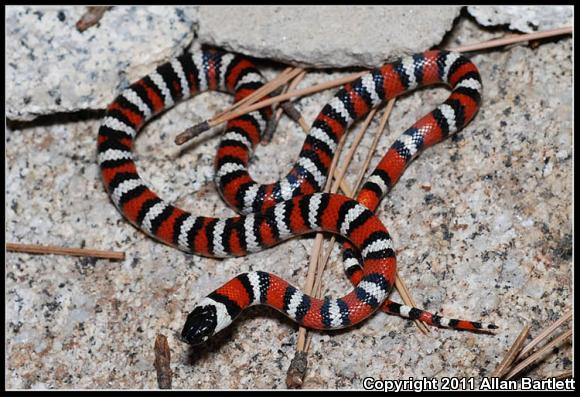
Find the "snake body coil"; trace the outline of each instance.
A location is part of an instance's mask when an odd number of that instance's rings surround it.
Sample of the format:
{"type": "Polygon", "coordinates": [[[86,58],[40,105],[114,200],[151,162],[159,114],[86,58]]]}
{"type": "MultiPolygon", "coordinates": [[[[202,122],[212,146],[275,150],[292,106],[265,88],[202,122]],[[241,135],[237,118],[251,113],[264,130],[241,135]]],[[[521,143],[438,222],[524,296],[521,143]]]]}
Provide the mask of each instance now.
{"type": "Polygon", "coordinates": [[[98,134],[98,158],[107,192],[121,213],[134,225],[156,239],[187,252],[212,257],[241,256],[262,250],[294,236],[314,231],[325,231],[340,234],[350,241],[344,252],[348,274],[356,287],[343,298],[322,300],[310,297],[277,276],[264,272],[245,273],[236,277],[206,297],[189,315],[181,335],[189,342],[197,345],[228,325],[242,310],[253,304],[267,304],[281,311],[303,326],[320,329],[342,328],[362,321],[378,308],[410,318],[418,318],[431,324],[463,329],[496,328],[491,324],[449,319],[387,300],[395,279],[396,262],[392,241],[386,228],[373,213],[381,199],[400,177],[405,167],[421,150],[438,142],[460,129],[474,117],[480,102],[481,80],[475,65],[461,55],[439,51],[430,51],[387,64],[344,86],[322,110],[313,124],[296,163],[287,176],[273,184],[259,185],[246,172],[251,153],[261,138],[272,112],[268,107],[228,121],[216,158],[216,181],[225,200],[246,215],[230,218],[195,216],[164,201],[156,195],[138,175],[132,152],[134,138],[141,127],[155,115],[173,106],[175,102],[206,90],[220,90],[233,93],[237,102],[263,85],[263,79],[253,64],[243,57],[210,49],[194,54],[186,53],[161,66],[123,91],[108,108],[98,134]],[[363,187],[356,201],[338,195],[320,193],[339,140],[352,123],[386,100],[418,87],[436,83],[448,83],[454,90],[446,101],[402,134],[389,150],[363,187]]]}

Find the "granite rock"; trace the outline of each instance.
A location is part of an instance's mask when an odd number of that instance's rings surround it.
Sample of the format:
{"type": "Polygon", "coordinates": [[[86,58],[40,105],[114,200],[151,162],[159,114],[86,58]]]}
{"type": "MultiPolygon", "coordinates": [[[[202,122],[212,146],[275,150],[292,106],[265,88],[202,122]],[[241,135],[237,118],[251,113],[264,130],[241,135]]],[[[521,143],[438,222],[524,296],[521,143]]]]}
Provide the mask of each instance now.
{"type": "Polygon", "coordinates": [[[142,7],[116,6],[106,12],[98,25],[81,32],[77,31],[75,24],[86,11],[86,7],[76,6],[8,6],[6,10],[6,81],[10,82],[6,90],[6,118],[14,120],[31,120],[41,115],[90,109],[104,109],[119,90],[135,79],[151,71],[159,64],[179,54],[191,41],[194,34],[193,27],[197,20],[197,9],[193,7],[142,7]]]}
{"type": "Polygon", "coordinates": [[[403,6],[274,6],[236,7],[200,6],[199,41],[257,57],[277,60],[282,62],[316,67],[379,66],[386,59],[427,49],[440,42],[460,12],[461,6],[403,6]]]}
{"type": "MultiPolygon", "coordinates": [[[[481,73],[484,87],[482,109],[462,132],[426,151],[411,164],[377,211],[391,234],[397,251],[398,270],[419,306],[442,315],[494,322],[501,327],[494,336],[432,328],[429,336],[422,335],[412,322],[379,312],[358,326],[338,332],[313,332],[305,388],[360,389],[366,376],[382,379],[464,376],[479,381],[499,364],[524,324],[530,323],[532,336],[572,307],[572,111],[573,41],[568,37],[533,48],[517,46],[472,56],[481,73]]],[[[247,388],[285,388],[286,369],[294,355],[298,327],[274,310],[255,306],[203,347],[192,349],[177,338],[189,310],[202,297],[238,273],[253,270],[269,270],[297,285],[303,285],[313,237],[303,236],[247,257],[218,260],[188,255],[150,239],[127,222],[114,207],[104,190],[96,160],[97,119],[71,121],[69,115],[60,115],[49,125],[39,123],[6,132],[5,229],[6,241],[125,251],[126,260],[119,262],[62,256],[7,253],[5,261],[6,389],[156,389],[153,347],[158,332],[168,336],[174,389],[247,388]]],[[[205,93],[178,105],[148,123],[134,142],[139,172],[163,198],[196,214],[231,216],[235,213],[222,202],[212,182],[217,137],[203,138],[177,149],[171,141],[177,131],[205,119],[232,103],[226,94],[205,93]]],[[[257,147],[249,172],[260,182],[271,182],[286,174],[298,155],[305,135],[296,124],[283,116],[271,144],[257,147]]],[[[448,97],[450,91],[436,86],[398,98],[387,128],[371,161],[372,169],[401,132],[448,97]]],[[[572,368],[572,348],[565,342],[526,374],[540,380],[572,368]]],[[[344,275],[336,246],[323,281],[324,295],[339,296],[352,288],[344,275]]],[[[310,123],[335,93],[336,88],[301,98],[295,104],[310,123]]],[[[449,40],[455,44],[475,42],[489,34],[470,19],[460,19],[449,40]]],[[[347,172],[347,182],[352,185],[379,124],[374,120],[347,172]]],[[[298,88],[343,76],[345,72],[310,71],[298,88]]],[[[282,70],[282,66],[259,64],[269,79],[282,70]]],[[[348,135],[349,146],[360,126],[357,122],[348,135]]]]}
{"type": "Polygon", "coordinates": [[[573,25],[573,21],[574,11],[573,6],[551,6],[543,5],[541,6],[468,6],[467,10],[481,25],[488,26],[507,25],[511,29],[529,33],[541,30],[553,29],[573,25]]]}

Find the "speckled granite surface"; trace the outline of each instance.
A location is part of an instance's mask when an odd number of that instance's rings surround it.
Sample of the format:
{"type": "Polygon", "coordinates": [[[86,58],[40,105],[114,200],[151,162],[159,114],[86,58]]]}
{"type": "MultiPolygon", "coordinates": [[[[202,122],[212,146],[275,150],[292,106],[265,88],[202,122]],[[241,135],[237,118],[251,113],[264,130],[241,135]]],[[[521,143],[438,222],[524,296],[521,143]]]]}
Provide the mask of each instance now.
{"type": "Polygon", "coordinates": [[[104,108],[112,96],[123,86],[150,72],[160,63],[180,54],[193,38],[193,27],[197,20],[197,7],[143,7],[115,6],[106,12],[96,27],[80,32],[76,29],[76,23],[87,10],[84,6],[11,6],[6,8],[6,79],[12,83],[7,84],[6,116],[11,119],[30,120],[38,116],[52,113],[104,108]]]}
{"type": "MultiPolygon", "coordinates": [[[[332,333],[314,333],[305,388],[361,388],[363,378],[402,379],[413,377],[473,376],[478,379],[494,370],[526,321],[530,323],[532,336],[572,305],[571,185],[572,181],[572,40],[567,38],[536,48],[514,47],[473,56],[484,79],[484,104],[473,122],[456,137],[427,150],[410,167],[381,206],[379,214],[391,232],[398,251],[399,271],[420,306],[446,315],[494,321],[502,328],[494,337],[436,328],[426,337],[410,321],[378,313],[354,329],[332,333]]],[[[157,388],[153,348],[156,333],[167,334],[172,351],[173,388],[284,388],[285,372],[294,354],[297,327],[275,311],[257,307],[246,312],[235,324],[204,347],[194,350],[175,338],[194,302],[223,282],[243,271],[268,269],[300,286],[304,281],[312,238],[293,239],[270,250],[243,258],[216,260],[187,255],[155,242],[128,224],[110,203],[100,180],[95,153],[98,119],[70,121],[65,115],[50,122],[6,131],[6,241],[124,250],[128,256],[124,262],[6,253],[6,388],[157,388]]],[[[158,117],[145,128],[136,143],[139,170],[163,197],[195,213],[223,216],[234,215],[220,200],[211,181],[217,138],[208,138],[180,150],[173,145],[173,134],[227,106],[232,98],[222,94],[203,94],[158,117]]],[[[259,181],[272,181],[285,173],[296,157],[304,135],[295,124],[283,117],[272,144],[258,149],[250,171],[259,181]]],[[[384,153],[397,134],[448,96],[447,89],[426,89],[398,100],[390,120],[390,130],[381,141],[377,153],[384,153]]],[[[529,374],[540,379],[571,368],[571,344],[565,344],[529,374]]],[[[449,46],[485,40],[491,35],[463,19],[449,38],[449,46]]],[[[336,295],[349,289],[340,264],[332,263],[326,273],[325,294],[336,295]]],[[[334,89],[299,100],[298,105],[309,122],[333,95],[334,89]]],[[[342,75],[313,72],[307,75],[301,87],[342,75]]],[[[351,183],[364,158],[358,154],[348,175],[351,183]]],[[[372,135],[365,137],[358,153],[365,153],[372,135]]],[[[265,69],[269,77],[281,69],[265,69]]]]}

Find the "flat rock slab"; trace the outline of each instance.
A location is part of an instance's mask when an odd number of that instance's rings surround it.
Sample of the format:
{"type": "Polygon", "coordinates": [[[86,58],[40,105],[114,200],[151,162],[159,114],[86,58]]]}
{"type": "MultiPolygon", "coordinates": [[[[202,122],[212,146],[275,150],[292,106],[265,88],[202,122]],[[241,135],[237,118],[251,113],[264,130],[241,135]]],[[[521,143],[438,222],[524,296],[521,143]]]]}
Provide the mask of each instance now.
{"type": "Polygon", "coordinates": [[[198,34],[201,42],[219,46],[256,57],[272,59],[287,63],[304,65],[312,67],[345,67],[356,66],[375,67],[394,57],[427,49],[440,42],[460,12],[461,6],[429,7],[325,6],[290,6],[230,7],[200,6],[199,12],[200,22],[198,34]]]}
{"type": "Polygon", "coordinates": [[[104,109],[119,89],[130,82],[153,70],[155,66],[179,54],[193,39],[193,28],[196,18],[197,9],[190,7],[114,7],[105,13],[98,26],[94,26],[81,33],[76,28],[75,24],[86,11],[86,7],[72,6],[48,7],[39,6],[29,7],[6,7],[6,81],[10,81],[6,89],[6,118],[14,120],[31,120],[41,115],[90,109],[104,109]]]}
{"type": "Polygon", "coordinates": [[[468,6],[468,11],[481,25],[486,26],[507,25],[512,29],[527,33],[573,25],[573,17],[574,15],[572,6],[468,6]]]}

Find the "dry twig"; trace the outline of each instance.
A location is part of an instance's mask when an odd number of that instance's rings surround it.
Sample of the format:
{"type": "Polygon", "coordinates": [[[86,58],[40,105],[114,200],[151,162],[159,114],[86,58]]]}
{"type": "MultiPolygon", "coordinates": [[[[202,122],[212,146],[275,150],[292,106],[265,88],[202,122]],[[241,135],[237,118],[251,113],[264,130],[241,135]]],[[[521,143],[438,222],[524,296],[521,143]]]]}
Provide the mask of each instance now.
{"type": "Polygon", "coordinates": [[[267,82],[261,87],[255,91],[251,94],[245,97],[228,108],[214,115],[210,120],[214,120],[244,105],[250,104],[274,91],[286,83],[285,77],[289,75],[295,68],[287,67],[277,76],[273,79],[267,82]]]}
{"type": "MultiPolygon", "coordinates": [[[[417,307],[417,305],[404,282],[397,272],[395,283],[395,287],[399,293],[404,303],[408,306],[417,307]]],[[[426,335],[430,334],[430,328],[426,326],[424,322],[420,320],[416,319],[414,321],[417,326],[422,333],[426,335]]]]}
{"type": "MultiPolygon", "coordinates": [[[[359,132],[355,138],[353,144],[345,156],[344,163],[342,168],[337,167],[335,172],[330,174],[335,178],[330,189],[330,193],[336,193],[351,161],[354,154],[372,119],[376,113],[376,109],[374,109],[367,115],[359,132]]],[[[314,286],[315,297],[320,291],[322,275],[327,261],[332,249],[332,245],[336,238],[333,235],[330,246],[326,254],[326,260],[318,261],[317,277],[314,286]]]]}
{"type": "Polygon", "coordinates": [[[288,388],[292,389],[296,389],[301,387],[303,383],[307,367],[307,355],[306,351],[296,351],[295,355],[291,362],[287,371],[286,383],[288,388]]]}
{"type": "MultiPolygon", "coordinates": [[[[292,119],[299,122],[300,126],[308,132],[309,127],[300,113],[294,107],[291,102],[287,101],[285,102],[281,102],[275,112],[272,118],[268,124],[266,132],[264,134],[263,143],[269,143],[271,140],[280,119],[283,111],[292,119]]],[[[283,94],[289,90],[293,90],[305,76],[306,72],[303,71],[292,79],[288,86],[284,88],[281,94],[283,94]]]]}
{"type": "Polygon", "coordinates": [[[62,247],[30,244],[6,243],[6,250],[16,252],[36,254],[55,254],[60,255],[83,256],[100,258],[114,260],[125,260],[125,252],[106,251],[90,249],[68,248],[62,247]]]}
{"type": "MultiPolygon", "coordinates": [[[[359,133],[355,138],[353,145],[346,155],[345,165],[341,169],[336,171],[334,176],[335,180],[330,192],[335,193],[339,185],[348,197],[354,198],[354,194],[358,192],[364,176],[369,165],[379,139],[383,132],[387,121],[396,100],[392,98],[387,104],[385,111],[381,119],[378,131],[374,138],[366,158],[363,166],[360,171],[353,191],[347,191],[344,187],[344,178],[345,172],[359,143],[376,111],[371,112],[363,124],[359,133]]],[[[315,283],[314,292],[319,291],[321,285],[322,273],[328,261],[336,239],[333,235],[331,239],[325,256],[321,257],[317,279],[315,283]]],[[[397,274],[396,283],[396,287],[405,304],[416,307],[416,305],[402,279],[397,274]]],[[[422,321],[418,320],[414,320],[419,329],[426,335],[431,332],[422,321]]]]}
{"type": "Polygon", "coordinates": [[[511,365],[520,352],[527,337],[529,333],[530,328],[528,324],[525,324],[524,327],[516,339],[514,343],[498,367],[492,372],[491,377],[500,377],[504,375],[509,369],[511,365]]]}
{"type": "Polygon", "coordinates": [[[161,334],[158,334],[155,340],[154,348],[155,356],[154,364],[157,374],[158,385],[160,389],[171,389],[172,377],[172,373],[170,365],[171,358],[169,345],[165,336],[161,334]]]}
{"type": "Polygon", "coordinates": [[[184,143],[210,128],[261,108],[285,101],[295,97],[299,97],[341,85],[354,80],[368,72],[362,72],[357,74],[349,76],[302,89],[293,91],[258,102],[233,112],[230,112],[214,119],[207,120],[195,126],[189,128],[180,134],[175,139],[175,143],[179,145],[184,143]]]}
{"type": "MultiPolygon", "coordinates": [[[[305,120],[300,112],[292,105],[292,100],[281,102],[280,106],[284,109],[287,115],[293,120],[299,123],[300,127],[302,128],[304,132],[308,133],[310,126],[305,120]]],[[[296,77],[291,83],[288,88],[288,91],[293,91],[302,80],[307,73],[304,71],[296,77]]]]}
{"type": "MultiPolygon", "coordinates": [[[[274,79],[268,82],[262,87],[238,102],[231,107],[208,120],[188,128],[175,138],[175,143],[181,145],[192,139],[210,128],[265,106],[260,106],[255,109],[250,109],[258,99],[262,98],[280,88],[290,80],[295,77],[304,70],[300,68],[287,68],[278,76],[274,79]],[[241,107],[241,110],[235,110],[241,107]]],[[[275,101],[272,103],[277,103],[281,101],[275,101]]],[[[280,96],[274,97],[279,98],[280,96]]]]}
{"type": "Polygon", "coordinates": [[[516,35],[474,44],[457,47],[450,49],[450,50],[458,52],[469,52],[505,46],[511,44],[547,38],[570,34],[573,32],[573,27],[564,27],[561,28],[527,34],[516,35]]]}
{"type": "Polygon", "coordinates": [[[510,379],[526,367],[538,360],[551,348],[570,336],[572,332],[562,334],[542,348],[538,350],[525,359],[526,354],[531,351],[542,341],[548,337],[563,324],[571,318],[573,312],[569,311],[558,320],[541,331],[542,332],[523,348],[523,344],[529,333],[529,325],[526,324],[518,337],[510,349],[502,362],[491,375],[493,377],[505,377],[505,379],[510,379]]]}
{"type": "Polygon", "coordinates": [[[571,337],[572,333],[572,330],[569,330],[564,333],[560,335],[542,348],[532,354],[516,366],[506,375],[505,374],[505,379],[508,380],[512,378],[523,370],[530,365],[539,360],[544,356],[544,354],[551,350],[562,342],[571,337]]]}
{"type": "MultiPolygon", "coordinates": [[[[367,116],[349,151],[347,152],[343,167],[340,169],[336,166],[336,170],[333,170],[328,174],[334,176],[334,183],[331,184],[330,193],[336,193],[338,189],[353,156],[372,119],[376,113],[377,109],[373,109],[367,116]]],[[[316,267],[316,278],[312,290],[315,298],[320,296],[322,276],[336,238],[333,236],[331,239],[330,246],[326,253],[325,257],[322,250],[323,241],[321,238],[320,247],[316,246],[316,250],[313,248],[311,255],[311,264],[316,267]]],[[[305,349],[307,351],[309,347],[309,340],[305,349]]],[[[332,177],[327,178],[332,181],[332,177]]],[[[334,158],[338,158],[337,154],[334,158]]]]}
{"type": "MultiPolygon", "coordinates": [[[[323,272],[332,251],[332,247],[335,241],[334,235],[330,242],[330,246],[324,256],[321,249],[322,241],[315,241],[311,255],[311,265],[314,265],[318,258],[318,268],[316,271],[316,279],[313,288],[314,296],[319,296],[321,289],[323,272]]],[[[376,113],[376,108],[369,113],[365,120],[358,135],[355,138],[353,145],[347,154],[344,166],[340,169],[330,173],[335,179],[330,191],[335,193],[343,180],[347,168],[362,137],[366,131],[370,122],[376,113]]],[[[363,168],[358,175],[355,190],[348,193],[348,196],[353,197],[353,193],[357,191],[360,186],[363,177],[379,139],[383,132],[389,115],[394,105],[395,100],[391,99],[388,104],[380,123],[379,130],[373,141],[363,168]]],[[[401,279],[397,275],[397,287],[406,304],[416,306],[409,294],[401,279]]],[[[308,335],[304,332],[305,337],[304,348],[301,348],[302,345],[300,337],[297,350],[307,352],[310,346],[311,339],[307,337],[308,335]]],[[[421,322],[416,319],[416,322],[423,333],[429,333],[428,328],[421,322]]]]}
{"type": "MultiPolygon", "coordinates": [[[[305,374],[306,366],[306,337],[307,329],[300,326],[298,336],[295,357],[292,361],[287,372],[287,388],[297,388],[301,386],[305,374]]],[[[312,253],[310,259],[305,287],[305,293],[311,295],[313,290],[314,283],[316,272],[316,264],[319,257],[323,239],[323,233],[317,233],[314,241],[312,253]]],[[[344,134],[339,143],[331,164],[329,175],[333,175],[335,171],[337,163],[345,141],[344,134]]],[[[329,192],[331,184],[332,178],[328,177],[323,192],[329,192]]]]}
{"type": "Polygon", "coordinates": [[[106,11],[113,7],[111,6],[88,6],[86,12],[76,24],[76,27],[79,32],[82,32],[98,23],[101,19],[106,11]]]}
{"type": "Polygon", "coordinates": [[[572,315],[572,311],[569,311],[562,316],[562,317],[552,324],[543,330],[529,343],[523,348],[517,358],[517,361],[521,359],[537,345],[543,340],[554,332],[558,328],[564,323],[570,319],[572,315]]]}

